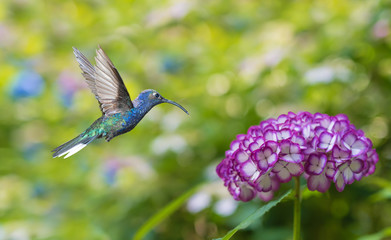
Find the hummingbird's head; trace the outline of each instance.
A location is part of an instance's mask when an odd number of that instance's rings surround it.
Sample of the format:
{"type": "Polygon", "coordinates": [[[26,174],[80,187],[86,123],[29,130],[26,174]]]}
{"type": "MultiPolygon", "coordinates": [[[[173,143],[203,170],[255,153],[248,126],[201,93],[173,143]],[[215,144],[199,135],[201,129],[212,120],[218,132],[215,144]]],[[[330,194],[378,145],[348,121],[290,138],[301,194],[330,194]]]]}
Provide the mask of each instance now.
{"type": "Polygon", "coordinates": [[[139,95],[133,102],[136,107],[142,106],[143,107],[151,109],[153,107],[159,104],[164,103],[169,103],[178,107],[183,110],[186,114],[189,114],[187,110],[179,104],[173,101],[166,99],[162,96],[157,91],[152,89],[147,89],[149,90],[145,90],[139,94],[139,95]]]}

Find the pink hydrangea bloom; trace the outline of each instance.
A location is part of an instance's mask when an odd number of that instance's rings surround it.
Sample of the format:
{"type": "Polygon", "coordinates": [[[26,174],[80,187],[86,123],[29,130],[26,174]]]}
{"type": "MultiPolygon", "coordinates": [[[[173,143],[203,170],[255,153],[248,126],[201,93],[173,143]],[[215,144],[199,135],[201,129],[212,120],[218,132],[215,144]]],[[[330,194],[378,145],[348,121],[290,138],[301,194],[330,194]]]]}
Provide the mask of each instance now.
{"type": "Polygon", "coordinates": [[[326,192],[333,181],[337,190],[341,192],[345,186],[373,173],[378,160],[378,156],[369,139],[365,137],[363,131],[355,128],[346,115],[340,114],[334,116],[318,113],[313,114],[306,112],[294,113],[290,112],[287,114],[281,115],[276,119],[271,118],[249,128],[247,134],[241,134],[231,143],[230,147],[221,163],[216,168],[217,173],[235,200],[248,201],[257,196],[266,202],[273,198],[273,193],[279,189],[281,183],[289,182],[293,176],[303,175],[307,180],[308,188],[313,191],[326,192]]]}

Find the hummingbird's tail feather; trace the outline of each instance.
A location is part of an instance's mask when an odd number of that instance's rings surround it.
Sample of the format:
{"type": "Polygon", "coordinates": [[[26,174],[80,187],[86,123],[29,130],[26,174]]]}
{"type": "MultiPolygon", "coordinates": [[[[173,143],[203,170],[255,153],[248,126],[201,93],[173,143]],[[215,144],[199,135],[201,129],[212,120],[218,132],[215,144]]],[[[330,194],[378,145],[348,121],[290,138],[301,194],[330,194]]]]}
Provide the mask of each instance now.
{"type": "Polygon", "coordinates": [[[54,159],[56,157],[61,157],[65,155],[65,154],[67,155],[63,158],[67,158],[71,156],[81,150],[98,137],[98,135],[90,136],[86,135],[83,133],[81,134],[75,138],[61,145],[53,150],[52,149],[54,159]]]}

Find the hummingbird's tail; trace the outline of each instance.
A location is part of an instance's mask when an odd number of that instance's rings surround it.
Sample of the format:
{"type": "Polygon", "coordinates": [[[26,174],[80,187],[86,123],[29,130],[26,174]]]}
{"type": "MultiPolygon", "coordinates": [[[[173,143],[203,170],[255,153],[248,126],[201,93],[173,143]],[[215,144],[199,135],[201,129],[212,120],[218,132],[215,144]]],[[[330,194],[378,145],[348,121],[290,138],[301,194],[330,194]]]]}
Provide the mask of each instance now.
{"type": "Polygon", "coordinates": [[[52,150],[54,158],[64,156],[66,153],[67,155],[63,158],[67,158],[71,156],[81,150],[98,137],[98,135],[96,135],[90,136],[84,133],[81,134],[75,138],[61,145],[53,150],[52,150]]]}

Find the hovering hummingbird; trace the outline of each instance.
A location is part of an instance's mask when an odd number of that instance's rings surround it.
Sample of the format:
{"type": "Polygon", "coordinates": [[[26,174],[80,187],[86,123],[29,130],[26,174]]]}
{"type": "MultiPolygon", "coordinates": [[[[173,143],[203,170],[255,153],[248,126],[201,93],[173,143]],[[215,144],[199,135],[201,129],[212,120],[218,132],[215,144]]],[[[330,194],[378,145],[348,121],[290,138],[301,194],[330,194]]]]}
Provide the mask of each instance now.
{"type": "Polygon", "coordinates": [[[131,131],[154,106],[163,103],[170,103],[180,108],[187,114],[189,114],[187,110],[179,104],[173,101],[166,99],[160,95],[157,91],[150,89],[142,91],[135,100],[132,101],[121,77],[109,58],[100,47],[96,50],[96,66],[93,66],[88,60],[77,48],[73,47],[74,53],[84,76],[90,89],[98,101],[102,115],[88,128],[77,137],[52,150],[54,152],[53,157],[60,157],[65,155],[65,158],[69,157],[81,150],[94,140],[98,138],[104,138],[107,142],[117,136],[125,133],[131,131]]]}

